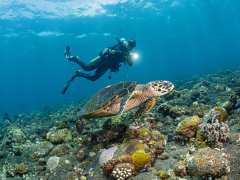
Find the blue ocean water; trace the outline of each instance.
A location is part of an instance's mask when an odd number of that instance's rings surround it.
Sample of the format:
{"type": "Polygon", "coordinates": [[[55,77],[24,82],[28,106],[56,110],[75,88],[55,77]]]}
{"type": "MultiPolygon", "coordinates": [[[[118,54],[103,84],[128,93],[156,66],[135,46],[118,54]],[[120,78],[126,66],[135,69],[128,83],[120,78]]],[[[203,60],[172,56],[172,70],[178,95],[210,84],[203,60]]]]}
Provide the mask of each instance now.
{"type": "Polygon", "coordinates": [[[35,1],[19,0],[0,0],[0,7],[0,58],[0,116],[6,111],[10,114],[29,112],[40,109],[45,104],[52,105],[64,102],[77,100],[83,97],[89,97],[105,86],[122,81],[137,81],[141,83],[146,83],[153,80],[167,80],[174,81],[188,77],[216,72],[225,69],[240,66],[240,0],[194,0],[190,1],[180,0],[176,1],[168,0],[93,0],[39,0],[35,1]],[[68,61],[64,56],[65,46],[69,45],[72,51],[72,55],[77,55],[88,64],[101,50],[117,43],[113,35],[127,40],[136,39],[137,47],[132,51],[139,54],[139,59],[135,60],[132,68],[122,65],[119,73],[112,73],[112,80],[108,79],[109,71],[97,81],[93,82],[80,78],[74,80],[64,96],[60,93],[66,82],[76,70],[82,70],[78,65],[68,61]]]}

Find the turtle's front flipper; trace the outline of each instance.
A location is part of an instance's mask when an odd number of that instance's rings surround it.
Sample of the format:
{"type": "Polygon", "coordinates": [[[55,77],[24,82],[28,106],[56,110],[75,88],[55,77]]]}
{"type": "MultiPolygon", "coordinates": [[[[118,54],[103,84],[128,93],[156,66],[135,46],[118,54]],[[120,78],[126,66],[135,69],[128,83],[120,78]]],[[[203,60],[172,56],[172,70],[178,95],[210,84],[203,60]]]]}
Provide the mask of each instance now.
{"type": "Polygon", "coordinates": [[[120,105],[120,107],[119,111],[118,116],[121,116],[124,111],[126,105],[129,100],[133,98],[138,98],[142,93],[142,91],[136,90],[126,95],[120,105]]]}
{"type": "Polygon", "coordinates": [[[156,97],[152,97],[154,98],[151,98],[146,101],[140,105],[138,110],[135,116],[135,117],[139,117],[145,114],[150,112],[150,111],[154,106],[156,103],[156,97]]]}

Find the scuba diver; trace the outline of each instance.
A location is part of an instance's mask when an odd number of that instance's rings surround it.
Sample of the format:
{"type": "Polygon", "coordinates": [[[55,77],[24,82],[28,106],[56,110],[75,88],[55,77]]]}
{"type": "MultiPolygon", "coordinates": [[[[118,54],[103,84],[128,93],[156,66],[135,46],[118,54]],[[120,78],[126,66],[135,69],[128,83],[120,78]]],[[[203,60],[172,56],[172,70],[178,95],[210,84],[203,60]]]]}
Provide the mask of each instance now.
{"type": "Polygon", "coordinates": [[[111,47],[108,47],[102,50],[97,57],[92,60],[90,64],[86,65],[83,61],[80,61],[78,56],[70,56],[71,52],[70,47],[68,46],[66,47],[64,56],[70,61],[74,62],[84,69],[82,70],[89,71],[96,69],[96,70],[93,75],[82,73],[81,70],[77,70],[74,74],[67,82],[61,92],[61,94],[65,94],[71,82],[77,77],[82,77],[92,81],[94,81],[98,79],[109,69],[110,69],[110,76],[107,77],[111,80],[111,72],[118,72],[122,62],[127,63],[131,67],[133,63],[130,57],[134,54],[129,52],[136,46],[136,41],[132,39],[127,42],[128,41],[121,41],[116,37],[115,37],[118,42],[119,43],[111,47]]]}

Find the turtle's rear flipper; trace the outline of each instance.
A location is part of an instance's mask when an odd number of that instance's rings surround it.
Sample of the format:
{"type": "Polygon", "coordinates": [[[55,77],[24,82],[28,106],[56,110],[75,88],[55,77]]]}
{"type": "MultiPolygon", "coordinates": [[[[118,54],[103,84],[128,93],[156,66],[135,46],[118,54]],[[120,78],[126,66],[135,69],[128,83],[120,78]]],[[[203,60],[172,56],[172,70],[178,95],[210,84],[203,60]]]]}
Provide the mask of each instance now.
{"type": "Polygon", "coordinates": [[[128,94],[127,94],[120,105],[120,107],[119,111],[118,116],[121,116],[124,111],[126,105],[129,100],[133,98],[138,98],[142,93],[142,91],[136,90],[132,92],[128,94]]]}
{"type": "Polygon", "coordinates": [[[88,123],[89,119],[80,119],[82,120],[78,120],[76,123],[76,127],[78,132],[81,133],[82,133],[83,130],[87,123],[88,123]]]}
{"type": "Polygon", "coordinates": [[[152,97],[154,98],[151,98],[146,101],[140,105],[138,110],[135,116],[135,117],[139,117],[145,114],[150,112],[150,111],[154,106],[156,103],[156,97],[152,97]]]}

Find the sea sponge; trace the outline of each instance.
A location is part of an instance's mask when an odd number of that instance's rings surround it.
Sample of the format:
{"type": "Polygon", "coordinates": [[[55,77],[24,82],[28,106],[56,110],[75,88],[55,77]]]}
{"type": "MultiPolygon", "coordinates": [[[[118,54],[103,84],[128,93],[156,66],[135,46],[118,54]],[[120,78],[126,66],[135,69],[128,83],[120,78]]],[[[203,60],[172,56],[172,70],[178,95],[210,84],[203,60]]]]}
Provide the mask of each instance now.
{"type": "Polygon", "coordinates": [[[116,165],[121,163],[122,162],[118,159],[114,159],[107,162],[107,163],[102,166],[102,168],[103,168],[105,172],[110,173],[108,174],[112,173],[113,170],[116,165]]]}
{"type": "Polygon", "coordinates": [[[129,155],[125,155],[127,156],[124,156],[121,162],[122,163],[129,163],[133,164],[133,158],[129,155]]]}
{"type": "Polygon", "coordinates": [[[150,155],[142,151],[138,151],[136,152],[132,155],[133,161],[133,165],[135,166],[136,170],[139,170],[149,163],[150,157],[150,155]]]}

